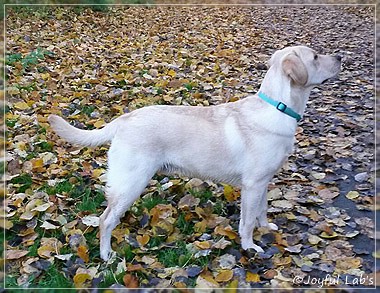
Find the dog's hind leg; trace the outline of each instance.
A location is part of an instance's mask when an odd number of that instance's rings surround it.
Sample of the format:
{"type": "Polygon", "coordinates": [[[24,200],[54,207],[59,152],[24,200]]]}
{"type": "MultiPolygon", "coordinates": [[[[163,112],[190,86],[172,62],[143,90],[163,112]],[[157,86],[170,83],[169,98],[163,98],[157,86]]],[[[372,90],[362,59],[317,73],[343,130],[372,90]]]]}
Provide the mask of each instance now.
{"type": "Polygon", "coordinates": [[[140,195],[141,194],[156,170],[152,169],[153,164],[151,164],[145,160],[138,161],[134,158],[130,165],[122,159],[114,160],[110,159],[110,168],[107,175],[108,184],[107,193],[107,207],[100,218],[100,255],[102,259],[106,261],[109,259],[111,251],[111,235],[112,231],[120,221],[120,219],[140,195]]]}
{"type": "Polygon", "coordinates": [[[273,223],[269,223],[268,220],[267,215],[268,205],[267,190],[265,190],[263,195],[261,199],[262,201],[260,205],[261,209],[262,209],[261,212],[259,212],[258,220],[260,228],[261,227],[267,227],[272,230],[278,230],[278,226],[277,225],[273,223]]]}

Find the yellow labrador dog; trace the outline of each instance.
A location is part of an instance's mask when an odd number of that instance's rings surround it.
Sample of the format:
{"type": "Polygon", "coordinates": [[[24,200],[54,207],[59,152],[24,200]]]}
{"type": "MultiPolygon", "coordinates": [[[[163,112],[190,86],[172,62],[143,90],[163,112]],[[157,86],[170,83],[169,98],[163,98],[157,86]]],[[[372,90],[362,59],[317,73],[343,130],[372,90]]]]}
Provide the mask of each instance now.
{"type": "Polygon", "coordinates": [[[140,195],[153,175],[158,171],[168,174],[178,173],[189,176],[229,183],[241,187],[241,217],[239,227],[242,249],[252,248],[258,252],[263,252],[262,248],[253,242],[252,235],[256,224],[277,230],[276,224],[268,223],[266,190],[269,182],[292,150],[297,123],[303,114],[312,88],[337,75],[341,66],[341,56],[318,55],[314,50],[304,46],[297,46],[283,49],[275,52],[269,62],[269,68],[258,93],[236,102],[207,107],[195,106],[166,106],[162,105],[145,107],[119,117],[100,130],[83,130],[73,127],[59,116],[51,115],[48,120],[55,132],[69,142],[86,146],[97,146],[111,141],[111,146],[108,153],[107,194],[108,205],[100,219],[100,254],[103,260],[108,260],[111,252],[111,233],[127,210],[140,195]],[[161,130],[164,124],[165,131],[161,130]]]}

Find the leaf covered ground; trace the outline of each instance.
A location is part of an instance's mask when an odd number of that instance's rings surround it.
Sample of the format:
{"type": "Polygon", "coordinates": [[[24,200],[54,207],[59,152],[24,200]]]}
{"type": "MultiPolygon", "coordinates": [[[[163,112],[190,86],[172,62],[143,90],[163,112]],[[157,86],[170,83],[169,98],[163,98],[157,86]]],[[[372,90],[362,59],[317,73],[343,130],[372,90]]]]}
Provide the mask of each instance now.
{"type": "MultiPolygon", "coordinates": [[[[8,194],[5,200],[5,229],[6,287],[39,288],[126,288],[146,287],[205,288],[318,287],[323,279],[325,286],[355,288],[374,285],[374,177],[373,173],[374,125],[374,6],[333,6],[157,7],[131,7],[123,6],[101,12],[73,7],[54,7],[31,10],[8,8],[6,20],[6,54],[7,100],[6,123],[8,128],[7,159],[8,194]],[[241,252],[238,228],[240,191],[234,187],[190,178],[155,175],[141,197],[127,213],[113,233],[112,245],[118,256],[106,265],[99,257],[98,220],[105,207],[104,190],[107,146],[90,149],[69,145],[54,134],[47,123],[47,116],[52,113],[62,116],[77,126],[89,129],[100,128],[116,116],[151,104],[192,105],[212,105],[235,101],[256,92],[267,69],[266,62],[276,49],[299,44],[307,45],[323,53],[343,55],[344,63],[339,79],[327,83],[312,92],[305,116],[297,131],[295,151],[269,186],[269,218],[281,228],[276,233],[261,228],[254,233],[255,243],[263,247],[264,253],[248,255],[241,252]]],[[[157,125],[157,131],[165,131],[171,125],[157,125]]]]}

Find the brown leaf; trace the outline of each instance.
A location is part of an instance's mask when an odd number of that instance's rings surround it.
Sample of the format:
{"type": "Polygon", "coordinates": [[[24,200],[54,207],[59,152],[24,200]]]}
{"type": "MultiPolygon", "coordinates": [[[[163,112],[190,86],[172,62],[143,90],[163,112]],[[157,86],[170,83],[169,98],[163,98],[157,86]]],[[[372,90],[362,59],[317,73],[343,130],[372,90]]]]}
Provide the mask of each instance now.
{"type": "Polygon", "coordinates": [[[141,246],[145,246],[149,241],[150,240],[150,236],[146,234],[142,235],[137,235],[136,239],[141,246]]]}
{"type": "Polygon", "coordinates": [[[134,275],[130,274],[126,274],[123,278],[124,285],[128,288],[132,289],[133,288],[138,288],[139,286],[138,280],[134,275]]]}
{"type": "Polygon", "coordinates": [[[18,259],[22,257],[23,257],[29,253],[29,251],[27,250],[6,250],[5,257],[6,259],[11,260],[18,259]]]}
{"type": "Polygon", "coordinates": [[[130,272],[135,271],[139,271],[143,269],[143,268],[141,264],[136,264],[134,265],[130,264],[127,266],[127,270],[130,272]]]}
{"type": "Polygon", "coordinates": [[[85,263],[88,263],[89,261],[89,252],[87,247],[82,245],[81,245],[78,247],[77,254],[85,263]]]}
{"type": "Polygon", "coordinates": [[[225,227],[221,226],[217,226],[215,229],[215,233],[221,235],[226,236],[230,239],[232,240],[237,238],[238,236],[238,234],[234,231],[232,227],[228,225],[228,226],[225,227]]]}

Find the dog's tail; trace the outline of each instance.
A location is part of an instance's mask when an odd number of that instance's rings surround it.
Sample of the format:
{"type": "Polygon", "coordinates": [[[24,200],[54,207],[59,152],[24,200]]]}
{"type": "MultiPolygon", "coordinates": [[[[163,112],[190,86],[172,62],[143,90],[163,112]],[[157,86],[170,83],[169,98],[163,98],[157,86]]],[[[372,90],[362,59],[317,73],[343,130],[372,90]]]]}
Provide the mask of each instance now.
{"type": "Polygon", "coordinates": [[[51,126],[56,133],[67,141],[74,144],[78,144],[84,146],[96,146],[101,145],[105,143],[110,142],[116,133],[117,127],[117,119],[108,124],[101,129],[89,130],[83,130],[75,127],[71,125],[66,121],[62,118],[56,115],[50,115],[48,119],[51,126]]]}

